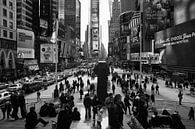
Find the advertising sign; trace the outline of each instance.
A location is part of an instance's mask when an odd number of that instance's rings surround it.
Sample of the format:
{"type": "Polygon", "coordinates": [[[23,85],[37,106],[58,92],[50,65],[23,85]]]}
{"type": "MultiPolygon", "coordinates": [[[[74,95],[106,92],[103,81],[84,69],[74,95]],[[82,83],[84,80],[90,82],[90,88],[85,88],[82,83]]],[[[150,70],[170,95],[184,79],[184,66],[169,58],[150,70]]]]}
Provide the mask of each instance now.
{"type": "Polygon", "coordinates": [[[34,32],[27,30],[21,29],[17,29],[17,47],[22,48],[34,49],[34,40],[35,36],[34,38],[34,32]]]}
{"type": "MultiPolygon", "coordinates": [[[[144,64],[159,64],[159,54],[154,54],[150,52],[142,52],[141,55],[141,59],[143,63],[144,61],[144,64]]],[[[137,53],[131,53],[131,61],[140,61],[140,56],[139,55],[141,54],[137,53]]]]}
{"type": "Polygon", "coordinates": [[[195,20],[191,20],[191,21],[177,25],[173,27],[156,33],[155,36],[155,48],[157,49],[161,49],[160,58],[162,59],[162,63],[166,63],[167,65],[171,65],[187,67],[195,67],[195,51],[194,53],[195,47],[195,43],[194,45],[195,39],[195,29],[192,27],[195,26],[195,20]]]}
{"type": "Polygon", "coordinates": [[[92,40],[94,41],[98,41],[99,38],[98,37],[99,32],[98,34],[98,28],[92,28],[92,40]]]}
{"type": "Polygon", "coordinates": [[[34,49],[22,48],[17,48],[17,58],[34,58],[35,53],[34,49]]]}
{"type": "Polygon", "coordinates": [[[98,47],[99,49],[98,45],[99,47],[98,43],[99,45],[98,41],[93,41],[93,51],[99,50],[98,47]]]}
{"type": "Polygon", "coordinates": [[[40,27],[43,28],[47,29],[48,27],[48,22],[46,20],[42,19],[40,19],[40,27]]]}
{"type": "Polygon", "coordinates": [[[35,54],[34,56],[34,33],[31,31],[21,29],[17,29],[17,57],[20,58],[34,58],[35,54]]]}
{"type": "Polygon", "coordinates": [[[94,22],[98,22],[98,13],[92,13],[92,21],[94,22]]]}
{"type": "Polygon", "coordinates": [[[143,17],[144,29],[146,32],[146,34],[152,35],[156,32],[167,28],[173,25],[173,14],[174,8],[173,4],[174,4],[173,0],[144,0],[143,9],[144,7],[143,17]]]}
{"type": "Polygon", "coordinates": [[[56,63],[57,60],[58,62],[58,58],[56,54],[57,54],[56,51],[56,45],[54,44],[41,44],[41,45],[40,49],[41,47],[40,55],[40,62],[43,63],[56,63]]]}
{"type": "Polygon", "coordinates": [[[29,70],[36,70],[34,71],[39,70],[39,68],[38,63],[36,59],[32,60],[24,60],[24,66],[28,67],[29,70]]]}

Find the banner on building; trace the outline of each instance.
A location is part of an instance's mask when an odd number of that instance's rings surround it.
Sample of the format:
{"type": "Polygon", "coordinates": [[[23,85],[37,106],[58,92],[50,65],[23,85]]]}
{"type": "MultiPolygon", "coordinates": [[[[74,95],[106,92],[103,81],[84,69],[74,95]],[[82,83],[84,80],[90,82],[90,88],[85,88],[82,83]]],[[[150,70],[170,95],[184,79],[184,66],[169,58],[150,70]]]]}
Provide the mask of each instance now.
{"type": "Polygon", "coordinates": [[[20,58],[34,58],[35,54],[34,56],[34,33],[32,31],[21,29],[17,29],[17,57],[20,58]]]}
{"type": "Polygon", "coordinates": [[[56,50],[56,45],[54,44],[41,44],[40,50],[41,48],[40,55],[40,62],[43,63],[54,63],[58,62],[58,56],[56,52],[57,48],[56,50]]]}
{"type": "Polygon", "coordinates": [[[154,35],[155,32],[160,31],[167,28],[172,26],[173,24],[174,1],[172,0],[144,0],[143,7],[144,11],[143,14],[143,18],[144,30],[147,35],[154,35]]]}

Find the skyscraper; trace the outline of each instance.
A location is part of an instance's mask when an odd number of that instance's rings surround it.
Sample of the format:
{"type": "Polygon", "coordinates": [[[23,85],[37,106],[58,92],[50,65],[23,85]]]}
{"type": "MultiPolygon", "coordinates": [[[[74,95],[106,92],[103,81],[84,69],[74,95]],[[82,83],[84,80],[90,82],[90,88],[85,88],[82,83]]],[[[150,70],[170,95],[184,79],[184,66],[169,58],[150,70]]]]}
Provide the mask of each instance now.
{"type": "Polygon", "coordinates": [[[32,30],[32,16],[33,4],[32,0],[17,0],[17,28],[28,30],[32,30]]]}
{"type": "Polygon", "coordinates": [[[109,42],[112,42],[113,41],[115,37],[117,37],[118,34],[119,36],[120,28],[119,16],[120,14],[120,2],[118,0],[114,0],[114,2],[112,4],[112,16],[110,21],[109,30],[109,42]]]}
{"type": "Polygon", "coordinates": [[[89,40],[90,46],[90,56],[93,57],[98,58],[100,50],[100,44],[99,37],[100,39],[99,32],[99,0],[91,0],[90,7],[90,42],[89,40]]]}

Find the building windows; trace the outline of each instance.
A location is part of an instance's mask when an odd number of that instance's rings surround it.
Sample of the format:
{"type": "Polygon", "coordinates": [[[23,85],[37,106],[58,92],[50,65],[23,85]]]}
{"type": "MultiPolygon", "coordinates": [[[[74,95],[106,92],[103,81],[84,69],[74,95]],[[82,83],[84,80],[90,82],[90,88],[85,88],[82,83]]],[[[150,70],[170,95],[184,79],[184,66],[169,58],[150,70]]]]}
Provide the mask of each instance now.
{"type": "Polygon", "coordinates": [[[7,27],[7,20],[3,19],[3,26],[6,27],[7,27]]]}
{"type": "Polygon", "coordinates": [[[3,8],[3,16],[6,17],[7,17],[7,10],[3,8]]]}
{"type": "Polygon", "coordinates": [[[3,37],[7,37],[7,31],[5,30],[3,30],[3,37]]]}
{"type": "Polygon", "coordinates": [[[12,39],[13,39],[13,32],[10,32],[9,34],[9,38],[12,39]]]}
{"type": "Polygon", "coordinates": [[[13,29],[13,22],[9,22],[9,28],[13,29]]]}
{"type": "Polygon", "coordinates": [[[6,6],[7,4],[7,0],[1,0],[3,1],[3,5],[6,6]]]}
{"type": "Polygon", "coordinates": [[[13,12],[9,12],[9,18],[13,20],[13,12]]]}
{"type": "Polygon", "coordinates": [[[11,2],[9,2],[9,8],[13,10],[13,3],[11,2]]]}

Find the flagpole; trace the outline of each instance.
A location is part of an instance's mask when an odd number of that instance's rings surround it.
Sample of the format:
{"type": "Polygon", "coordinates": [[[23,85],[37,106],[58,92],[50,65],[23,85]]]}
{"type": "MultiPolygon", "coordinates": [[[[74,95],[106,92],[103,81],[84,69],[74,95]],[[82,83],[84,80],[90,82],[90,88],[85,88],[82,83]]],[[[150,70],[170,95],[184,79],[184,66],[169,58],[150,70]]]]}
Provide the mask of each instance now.
{"type": "Polygon", "coordinates": [[[54,45],[55,47],[55,55],[54,56],[55,60],[52,60],[56,62],[54,62],[55,64],[55,82],[57,89],[58,87],[58,77],[57,73],[58,69],[57,67],[58,63],[58,45],[57,40],[58,34],[58,30],[59,24],[58,26],[59,22],[58,24],[58,19],[55,19],[54,23],[56,24],[53,24],[53,31],[52,35],[51,40],[52,43],[56,45],[54,45]]]}
{"type": "Polygon", "coordinates": [[[55,47],[56,51],[55,56],[56,54],[55,59],[56,57],[55,62],[55,82],[58,89],[58,77],[57,73],[58,67],[57,69],[58,60],[57,62],[58,54],[58,44],[56,40],[55,47]]]}

